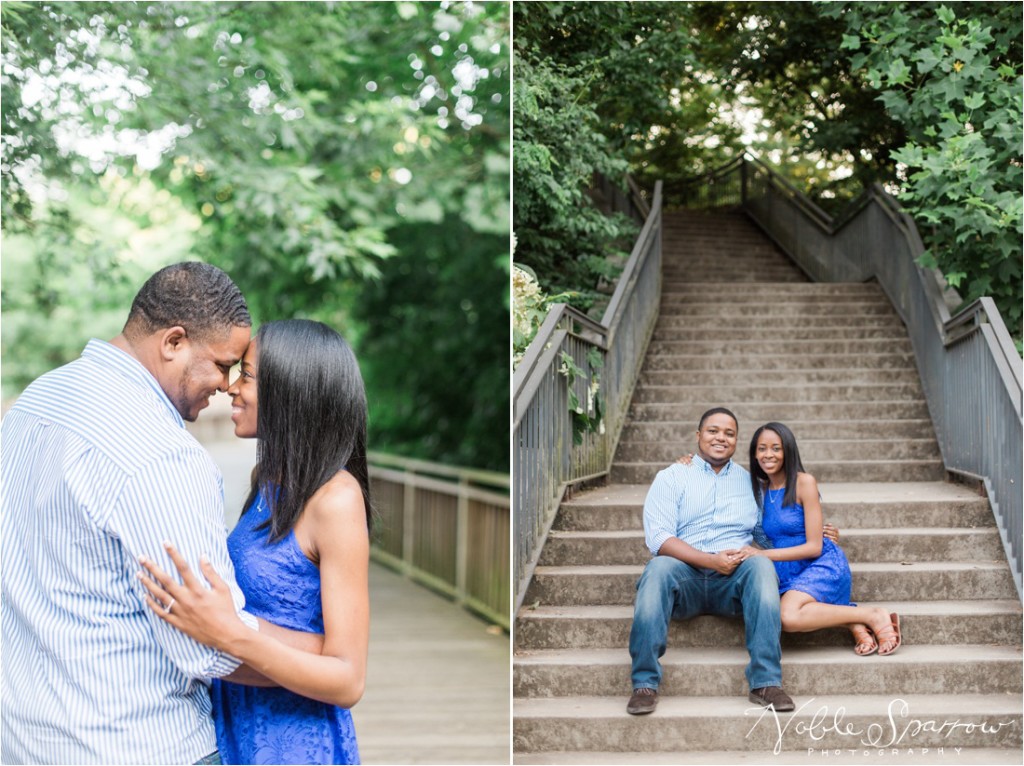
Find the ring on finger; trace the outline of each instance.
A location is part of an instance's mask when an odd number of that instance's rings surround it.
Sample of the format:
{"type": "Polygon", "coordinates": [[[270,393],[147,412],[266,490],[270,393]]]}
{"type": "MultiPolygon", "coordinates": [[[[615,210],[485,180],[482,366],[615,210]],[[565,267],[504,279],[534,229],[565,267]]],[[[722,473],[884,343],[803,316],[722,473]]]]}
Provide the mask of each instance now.
{"type": "Polygon", "coordinates": [[[170,601],[163,607],[164,613],[170,613],[171,609],[174,604],[176,600],[173,596],[170,601]]]}

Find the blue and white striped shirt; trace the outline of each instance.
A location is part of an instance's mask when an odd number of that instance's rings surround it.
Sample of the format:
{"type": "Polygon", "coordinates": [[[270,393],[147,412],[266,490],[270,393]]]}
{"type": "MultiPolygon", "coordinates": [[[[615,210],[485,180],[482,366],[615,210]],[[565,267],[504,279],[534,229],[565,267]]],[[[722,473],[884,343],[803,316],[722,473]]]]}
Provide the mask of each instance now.
{"type": "Polygon", "coordinates": [[[717,473],[698,455],[694,455],[690,467],[676,462],[658,473],[646,497],[643,513],[645,540],[652,555],[656,555],[666,540],[673,536],[706,553],[717,553],[723,550],[739,548],[756,540],[764,548],[771,548],[761,529],[761,513],[753,496],[749,472],[731,460],[717,473]]]}
{"type": "MultiPolygon", "coordinates": [[[[3,421],[0,454],[4,484],[0,529],[2,533],[2,759],[4,763],[192,764],[216,749],[207,678],[227,675],[239,665],[236,659],[199,644],[158,619],[143,602],[144,589],[136,578],[138,556],[145,553],[167,571],[175,571],[161,544],[171,540],[196,570],[203,553],[231,585],[237,610],[245,605],[227,552],[221,474],[208,454],[185,429],[183,420],[150,373],[138,361],[111,344],[92,339],[79,359],[39,378],[22,395],[3,421]]],[[[240,610],[240,616],[255,629],[256,619],[240,610]]]]}

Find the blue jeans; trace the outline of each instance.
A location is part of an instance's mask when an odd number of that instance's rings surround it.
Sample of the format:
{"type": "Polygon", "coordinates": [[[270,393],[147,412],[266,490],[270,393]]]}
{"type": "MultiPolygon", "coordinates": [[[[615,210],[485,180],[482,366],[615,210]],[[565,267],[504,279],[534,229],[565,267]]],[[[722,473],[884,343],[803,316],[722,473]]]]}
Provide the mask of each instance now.
{"type": "Polygon", "coordinates": [[[196,766],[211,765],[219,765],[223,763],[218,749],[196,762],[196,766]]]}
{"type": "Polygon", "coordinates": [[[632,684],[634,688],[659,688],[662,674],[659,658],[665,653],[670,619],[687,619],[703,614],[742,616],[745,624],[746,645],[751,660],[745,671],[751,689],[781,685],[780,602],[777,577],[773,563],[761,555],[745,560],[729,577],[709,569],[697,568],[669,556],[656,556],[647,565],[638,583],[634,617],[629,645],[632,662],[632,684]]]}

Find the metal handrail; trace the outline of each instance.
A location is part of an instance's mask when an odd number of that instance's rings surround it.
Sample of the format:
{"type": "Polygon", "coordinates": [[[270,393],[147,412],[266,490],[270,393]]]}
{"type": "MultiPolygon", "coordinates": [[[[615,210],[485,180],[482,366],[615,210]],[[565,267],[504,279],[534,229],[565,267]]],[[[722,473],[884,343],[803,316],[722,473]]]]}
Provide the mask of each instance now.
{"type": "Polygon", "coordinates": [[[907,327],[946,471],[979,479],[984,483],[1019,595],[1023,596],[1024,528],[1021,489],[1024,484],[1022,400],[1022,362],[995,303],[986,296],[961,307],[952,316],[948,305],[961,303],[960,296],[946,286],[937,270],[921,268],[916,261],[925,248],[912,217],[876,183],[833,219],[771,167],[748,152],[740,166],[733,162],[721,169],[722,178],[741,173],[741,198],[735,201],[809,276],[818,281],[862,281],[877,279],[907,327]]]}
{"type": "Polygon", "coordinates": [[[521,606],[562,497],[569,486],[607,475],[645,352],[658,315],[661,280],[661,222],[662,184],[658,181],[648,207],[634,189],[633,204],[646,206],[645,221],[600,323],[565,304],[553,304],[513,375],[513,485],[515,537],[514,543],[515,611],[521,606]],[[578,401],[587,402],[595,382],[604,405],[601,431],[585,434],[576,445],[569,408],[568,378],[562,373],[562,355],[569,355],[584,374],[572,384],[578,401]],[[600,356],[600,365],[590,364],[594,352],[600,356]]]}

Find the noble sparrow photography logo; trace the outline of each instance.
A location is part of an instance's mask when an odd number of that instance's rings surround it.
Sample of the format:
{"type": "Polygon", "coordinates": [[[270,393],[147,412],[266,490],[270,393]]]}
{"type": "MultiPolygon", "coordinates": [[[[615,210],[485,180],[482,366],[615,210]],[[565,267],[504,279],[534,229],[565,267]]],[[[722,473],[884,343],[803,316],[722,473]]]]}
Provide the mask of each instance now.
{"type": "MultiPolygon", "coordinates": [[[[1005,727],[1013,727],[1013,721],[972,720],[919,717],[914,716],[907,701],[897,698],[889,703],[880,721],[867,721],[863,716],[849,717],[845,706],[830,709],[828,705],[815,706],[815,699],[811,698],[793,712],[781,715],[772,708],[749,708],[745,714],[758,716],[747,734],[747,738],[763,727],[772,728],[775,738],[773,753],[777,755],[786,750],[807,749],[808,756],[818,753],[824,755],[840,751],[879,751],[888,755],[911,749],[921,754],[926,748],[936,751],[954,734],[976,736],[980,740],[997,734],[1005,727]]],[[[958,752],[962,747],[952,747],[954,751],[958,752]]]]}

